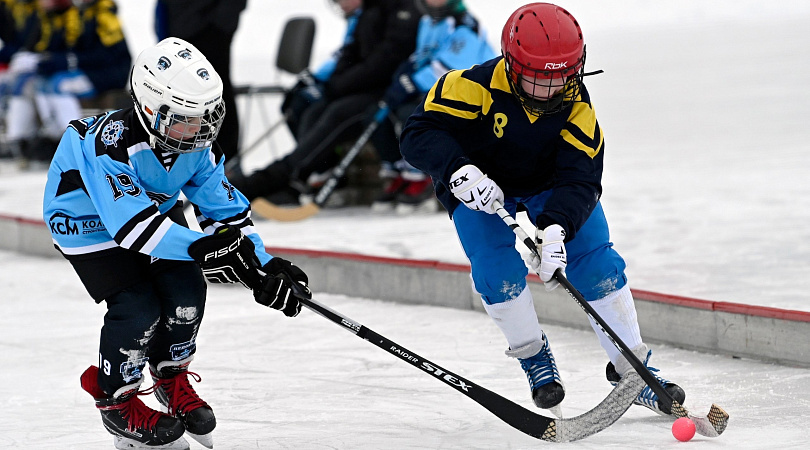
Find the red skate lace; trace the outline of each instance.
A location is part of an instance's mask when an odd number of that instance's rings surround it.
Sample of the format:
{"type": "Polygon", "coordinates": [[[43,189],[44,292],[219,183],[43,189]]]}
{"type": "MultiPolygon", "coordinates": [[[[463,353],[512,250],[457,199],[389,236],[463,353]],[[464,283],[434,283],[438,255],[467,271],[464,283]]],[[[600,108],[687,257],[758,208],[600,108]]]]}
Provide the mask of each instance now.
{"type": "Polygon", "coordinates": [[[158,379],[157,383],[150,389],[154,390],[159,386],[163,388],[169,400],[168,411],[171,415],[184,414],[200,407],[208,407],[207,403],[198,396],[188,380],[188,376],[191,376],[195,382],[201,382],[201,377],[196,373],[188,371],[179,374],[171,378],[166,378],[158,379]]]}
{"type": "Polygon", "coordinates": [[[152,409],[143,403],[137,396],[146,395],[150,392],[143,391],[133,395],[130,399],[118,404],[107,406],[100,406],[99,410],[119,410],[121,415],[127,422],[127,426],[128,430],[133,432],[138,429],[151,430],[155,427],[162,414],[158,411],[152,409]]]}

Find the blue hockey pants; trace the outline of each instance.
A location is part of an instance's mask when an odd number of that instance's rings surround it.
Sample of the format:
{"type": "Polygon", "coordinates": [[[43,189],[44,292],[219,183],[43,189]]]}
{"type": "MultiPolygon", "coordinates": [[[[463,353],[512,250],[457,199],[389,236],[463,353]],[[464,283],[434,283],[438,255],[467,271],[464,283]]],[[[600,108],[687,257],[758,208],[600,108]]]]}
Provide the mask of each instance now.
{"type": "MultiPolygon", "coordinates": [[[[525,289],[528,270],[515,245],[515,235],[498,215],[471,210],[460,204],[454,211],[452,217],[462,246],[471,264],[472,277],[476,291],[481,294],[487,304],[499,303],[514,299],[525,289]]],[[[609,238],[608,225],[600,202],[585,223],[576,233],[574,239],[565,244],[568,260],[566,275],[569,280],[582,294],[587,301],[593,301],[621,288],[627,283],[624,259],[614,250],[609,238]]],[[[505,198],[504,207],[511,215],[515,215],[518,203],[524,205],[530,218],[537,217],[551,193],[547,191],[538,195],[522,198],[505,198]]]]}

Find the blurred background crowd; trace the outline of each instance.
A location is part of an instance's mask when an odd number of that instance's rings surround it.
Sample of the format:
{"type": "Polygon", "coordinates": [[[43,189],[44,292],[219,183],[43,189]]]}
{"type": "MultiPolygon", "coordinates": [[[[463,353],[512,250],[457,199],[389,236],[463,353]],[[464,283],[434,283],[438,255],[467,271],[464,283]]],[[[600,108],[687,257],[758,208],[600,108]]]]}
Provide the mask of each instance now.
{"type": "MultiPolygon", "coordinates": [[[[262,197],[278,204],[295,204],[317,192],[352,145],[362,145],[363,151],[349,172],[340,177],[338,191],[331,204],[369,204],[374,211],[431,212],[438,210],[430,178],[405,162],[399,153],[398,136],[403,123],[435,82],[447,70],[467,68],[497,56],[473,12],[461,0],[324,0],[323,7],[346,21],[342,42],[335,42],[331,56],[309,68],[315,21],[304,22],[310,34],[293,34],[293,41],[278,42],[278,68],[293,72],[294,81],[271,92],[280,97],[278,115],[292,137],[292,144],[268,157],[265,166],[243,171],[242,157],[259,145],[244,142],[246,124],[240,121],[237,96],[258,96],[261,90],[234,86],[231,77],[231,46],[248,0],[160,0],[145,6],[140,15],[150,15],[156,41],[171,36],[187,40],[204,53],[223,79],[226,116],[217,140],[226,157],[228,179],[251,200],[262,197]],[[369,139],[357,142],[363,131],[373,124],[376,130],[369,139]]],[[[22,170],[45,170],[69,121],[131,105],[128,82],[133,56],[114,0],[0,0],[0,158],[14,160],[22,170]]]]}

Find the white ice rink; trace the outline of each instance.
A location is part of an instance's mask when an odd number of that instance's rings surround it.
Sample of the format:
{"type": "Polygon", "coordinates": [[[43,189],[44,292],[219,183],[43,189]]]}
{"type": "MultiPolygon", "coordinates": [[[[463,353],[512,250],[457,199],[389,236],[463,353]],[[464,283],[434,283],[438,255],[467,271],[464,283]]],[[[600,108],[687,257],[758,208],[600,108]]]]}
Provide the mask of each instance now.
{"type": "MultiPolygon", "coordinates": [[[[616,247],[627,261],[632,287],[704,299],[810,311],[810,182],[810,155],[806,135],[810,106],[810,2],[677,0],[669,2],[583,0],[562,2],[581,22],[588,45],[588,70],[605,69],[605,73],[587,81],[606,140],[605,207],[616,247]]],[[[204,380],[195,387],[217,412],[216,449],[519,449],[549,446],[510,428],[477,404],[421,372],[309,311],[292,320],[257,305],[245,289],[212,287],[193,368],[204,380]]],[[[95,360],[104,307],[90,301],[68,263],[60,258],[44,259],[0,252],[0,448],[43,449],[106,449],[112,445],[89,395],[79,388],[79,374],[95,360]]],[[[810,371],[654,345],[653,365],[686,389],[688,409],[705,413],[714,401],[732,415],[727,431],[717,439],[699,437],[684,445],[671,437],[669,420],[636,406],[606,431],[566,447],[589,448],[674,448],[785,449],[810,447],[810,371]]],[[[405,347],[528,408],[532,408],[525,376],[516,362],[504,356],[505,341],[487,316],[476,312],[404,305],[315,293],[318,300],[405,347]]],[[[369,216],[366,209],[330,210],[298,224],[256,223],[268,245],[466,263],[445,215],[421,217],[369,216]]],[[[275,49],[283,21],[293,15],[315,15],[318,23],[314,64],[334,49],[343,29],[341,19],[329,12],[325,0],[250,1],[234,47],[234,79],[239,83],[291,82],[273,72],[275,49]]],[[[611,389],[603,375],[607,359],[592,333],[545,325],[567,390],[564,412],[571,417],[591,408],[611,389]]],[[[0,164],[0,213],[40,220],[43,173],[22,173],[0,164]]],[[[155,41],[150,26],[154,0],[120,0],[121,10],[133,54],[155,41]]],[[[504,20],[523,1],[464,0],[487,28],[495,46],[504,20]]],[[[248,158],[247,169],[265,164],[272,155],[264,148],[248,158]]],[[[279,131],[273,147],[285,149],[290,139],[279,131]]],[[[278,106],[270,101],[271,122],[278,106]]],[[[810,337],[796,346],[810,346],[810,337]]]]}
{"type": "MultiPolygon", "coordinates": [[[[474,402],[422,372],[306,309],[294,320],[255,304],[247,290],[240,287],[211,288],[193,369],[204,379],[194,387],[213,407],[219,419],[214,441],[217,449],[522,449],[559,445],[580,448],[727,448],[731,449],[806,448],[810,411],[810,371],[654,345],[654,359],[663,375],[680,383],[687,392],[686,407],[705,414],[713,401],[732,415],[726,433],[715,439],[696,436],[688,445],[677,442],[670,432],[671,421],[637,406],[607,430],[574,444],[551,444],[533,439],[509,427],[474,402]]],[[[68,263],[58,259],[41,259],[0,252],[0,282],[5,292],[0,311],[0,448],[107,450],[113,440],[102,427],[91,397],[79,388],[79,374],[96,360],[97,343],[104,307],[89,300],[68,263]]],[[[372,300],[315,294],[318,300],[408,349],[532,410],[526,378],[516,362],[504,356],[505,341],[486,314],[426,306],[406,306],[372,300]]],[[[567,390],[563,413],[576,416],[596,405],[611,389],[603,375],[607,359],[592,333],[547,325],[546,329],[567,390]]],[[[157,407],[155,398],[144,397],[147,404],[157,407]]]]}

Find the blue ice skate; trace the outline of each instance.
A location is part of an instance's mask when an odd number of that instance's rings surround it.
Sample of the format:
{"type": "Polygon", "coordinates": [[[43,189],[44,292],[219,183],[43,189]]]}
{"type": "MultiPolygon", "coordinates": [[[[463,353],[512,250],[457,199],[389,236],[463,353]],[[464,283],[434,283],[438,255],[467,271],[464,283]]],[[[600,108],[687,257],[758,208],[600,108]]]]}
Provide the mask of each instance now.
{"type": "MultiPolygon", "coordinates": [[[[653,350],[647,350],[646,356],[643,360],[644,365],[649,369],[653,376],[677,402],[683,405],[685,398],[685,393],[681,387],[674,383],[657,375],[658,369],[647,365],[653,350]]],[[[649,386],[645,386],[634,402],[635,404],[644,406],[661,415],[670,415],[671,411],[669,407],[659,404],[659,399],[649,386]]],[[[613,363],[609,362],[606,368],[606,376],[609,382],[614,386],[621,380],[621,376],[616,370],[613,363]]]]}
{"type": "Polygon", "coordinates": [[[505,355],[517,358],[526,374],[531,389],[533,401],[537,407],[545,409],[553,408],[561,403],[565,395],[565,391],[552,353],[545,334],[543,332],[542,341],[533,342],[519,348],[507,350],[505,355]]]}

